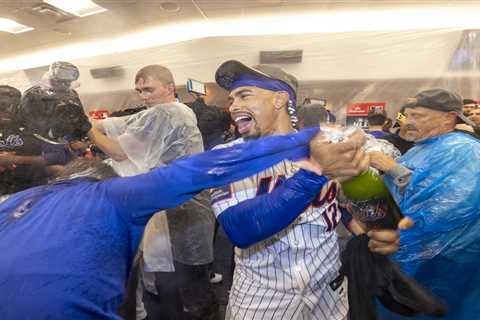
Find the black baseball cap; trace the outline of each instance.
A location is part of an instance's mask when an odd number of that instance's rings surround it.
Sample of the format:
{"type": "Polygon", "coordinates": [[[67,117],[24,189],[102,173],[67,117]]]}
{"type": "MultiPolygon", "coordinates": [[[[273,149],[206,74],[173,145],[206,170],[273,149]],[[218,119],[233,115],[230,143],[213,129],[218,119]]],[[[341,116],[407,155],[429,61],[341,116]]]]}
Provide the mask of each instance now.
{"type": "Polygon", "coordinates": [[[408,103],[401,108],[402,112],[407,108],[411,108],[422,107],[444,112],[450,112],[452,111],[457,112],[457,117],[465,123],[475,128],[477,127],[474,122],[473,122],[463,115],[463,98],[459,94],[443,89],[428,89],[420,92],[412,98],[408,98],[408,103]]]}
{"type": "Polygon", "coordinates": [[[290,87],[296,95],[298,87],[298,80],[292,75],[287,73],[277,66],[262,64],[251,67],[249,67],[242,63],[236,60],[228,60],[219,66],[215,74],[216,82],[223,88],[229,91],[233,83],[239,79],[241,75],[250,74],[257,77],[282,81],[290,87]]]}

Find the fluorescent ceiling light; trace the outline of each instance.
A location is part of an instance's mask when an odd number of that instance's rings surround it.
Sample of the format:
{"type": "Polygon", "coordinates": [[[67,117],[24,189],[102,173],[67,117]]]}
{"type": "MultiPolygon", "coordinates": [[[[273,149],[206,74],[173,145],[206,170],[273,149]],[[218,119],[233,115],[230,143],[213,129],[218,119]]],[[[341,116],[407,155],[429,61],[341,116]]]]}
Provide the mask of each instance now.
{"type": "Polygon", "coordinates": [[[2,18],[0,18],[0,31],[2,31],[11,33],[16,34],[33,30],[34,28],[18,23],[16,21],[8,19],[2,18]]]}
{"type": "Polygon", "coordinates": [[[64,11],[70,13],[79,17],[83,17],[103,12],[108,10],[89,0],[43,0],[43,2],[47,3],[64,11]]]}
{"type": "Polygon", "coordinates": [[[399,31],[425,29],[480,29],[480,19],[478,19],[479,6],[468,7],[443,7],[437,8],[358,11],[322,11],[294,15],[272,16],[261,16],[250,18],[219,20],[214,19],[156,27],[128,34],[78,43],[55,48],[37,51],[0,60],[0,73],[4,72],[24,69],[47,65],[56,60],[65,60],[72,61],[78,59],[142,49],[208,37],[248,36],[265,35],[284,35],[318,33],[389,31],[399,31]]]}

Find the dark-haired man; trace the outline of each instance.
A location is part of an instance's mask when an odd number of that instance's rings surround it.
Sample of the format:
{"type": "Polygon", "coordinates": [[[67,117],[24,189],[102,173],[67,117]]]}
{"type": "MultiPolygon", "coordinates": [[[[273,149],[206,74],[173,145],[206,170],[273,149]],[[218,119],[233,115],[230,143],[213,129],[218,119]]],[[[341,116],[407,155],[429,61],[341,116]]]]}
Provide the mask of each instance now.
{"type": "MultiPolygon", "coordinates": [[[[339,185],[334,179],[340,175],[324,167],[321,176],[301,169],[290,161],[284,161],[251,177],[212,191],[212,205],[219,221],[225,225],[222,216],[228,214],[258,217],[254,223],[260,223],[260,216],[268,212],[275,212],[290,219],[290,224],[284,229],[275,229],[274,236],[264,240],[260,239],[254,243],[237,241],[235,251],[235,271],[227,309],[227,319],[243,320],[262,319],[305,319],[340,320],[346,319],[348,311],[346,280],[339,275],[340,261],[335,228],[341,217],[336,198],[339,185]],[[287,188],[293,179],[300,179],[306,183],[298,187],[305,193],[296,198],[287,188]],[[303,212],[297,217],[298,211],[303,212]]],[[[264,65],[249,67],[236,60],[225,61],[217,70],[215,77],[218,84],[230,92],[229,98],[231,115],[238,127],[241,138],[222,146],[242,145],[245,141],[271,135],[279,135],[294,132],[298,122],[296,114],[296,92],[298,85],[296,78],[276,66],[264,65]]],[[[393,252],[398,248],[385,240],[384,235],[396,235],[394,230],[377,233],[373,231],[372,237],[382,236],[371,242],[372,251],[384,253],[393,252]]],[[[359,148],[354,157],[361,172],[368,167],[368,159],[359,148]]],[[[230,228],[230,237],[246,232],[239,221],[236,228],[230,228]]],[[[341,153],[331,153],[332,161],[341,160],[345,155],[341,153]]],[[[345,172],[344,176],[356,176],[353,172],[345,172]]]]}

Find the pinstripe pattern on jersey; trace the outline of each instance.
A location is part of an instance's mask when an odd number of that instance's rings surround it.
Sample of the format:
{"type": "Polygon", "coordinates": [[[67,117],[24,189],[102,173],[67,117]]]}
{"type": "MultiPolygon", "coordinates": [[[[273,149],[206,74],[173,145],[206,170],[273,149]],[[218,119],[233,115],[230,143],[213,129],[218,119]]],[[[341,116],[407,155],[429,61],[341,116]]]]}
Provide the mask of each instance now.
{"type": "MultiPolygon", "coordinates": [[[[338,187],[336,181],[329,181],[321,190],[318,196],[306,210],[288,227],[270,238],[253,245],[246,249],[235,248],[235,257],[236,267],[229,301],[228,312],[230,319],[312,319],[326,320],[344,319],[348,311],[348,303],[346,299],[346,290],[340,293],[341,289],[333,290],[328,284],[337,277],[340,264],[336,233],[334,229],[341,217],[335,196],[338,187]]],[[[232,184],[228,187],[229,197],[225,196],[225,191],[212,190],[212,206],[217,216],[228,208],[265,192],[271,192],[281,181],[283,177],[291,177],[298,169],[290,161],[284,161],[256,175],[232,184]],[[224,196],[214,196],[220,193],[224,196]]],[[[241,138],[222,146],[224,147],[243,142],[241,138]]]]}

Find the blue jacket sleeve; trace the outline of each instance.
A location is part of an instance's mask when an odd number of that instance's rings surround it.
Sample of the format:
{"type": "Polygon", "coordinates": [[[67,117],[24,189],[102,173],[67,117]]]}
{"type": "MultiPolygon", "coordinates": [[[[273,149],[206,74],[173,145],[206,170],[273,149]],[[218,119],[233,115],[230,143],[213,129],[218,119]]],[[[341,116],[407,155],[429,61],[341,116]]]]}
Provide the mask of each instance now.
{"type": "Polygon", "coordinates": [[[108,197],[115,207],[126,216],[129,221],[140,224],[145,224],[154,213],[163,209],[175,207],[189,199],[202,190],[229,184],[257,173],[285,159],[296,160],[308,157],[309,153],[309,142],[319,129],[315,128],[283,136],[270,136],[240,144],[227,148],[210,151],[175,161],[166,166],[155,169],[148,173],[137,176],[111,179],[101,183],[108,197]]]}
{"type": "Polygon", "coordinates": [[[218,216],[218,220],[233,243],[238,247],[245,248],[255,243],[265,239],[275,234],[285,228],[295,220],[311,203],[318,194],[322,186],[327,182],[327,178],[304,170],[299,170],[294,176],[288,179],[280,186],[273,191],[242,202],[225,210],[218,216]]]}

